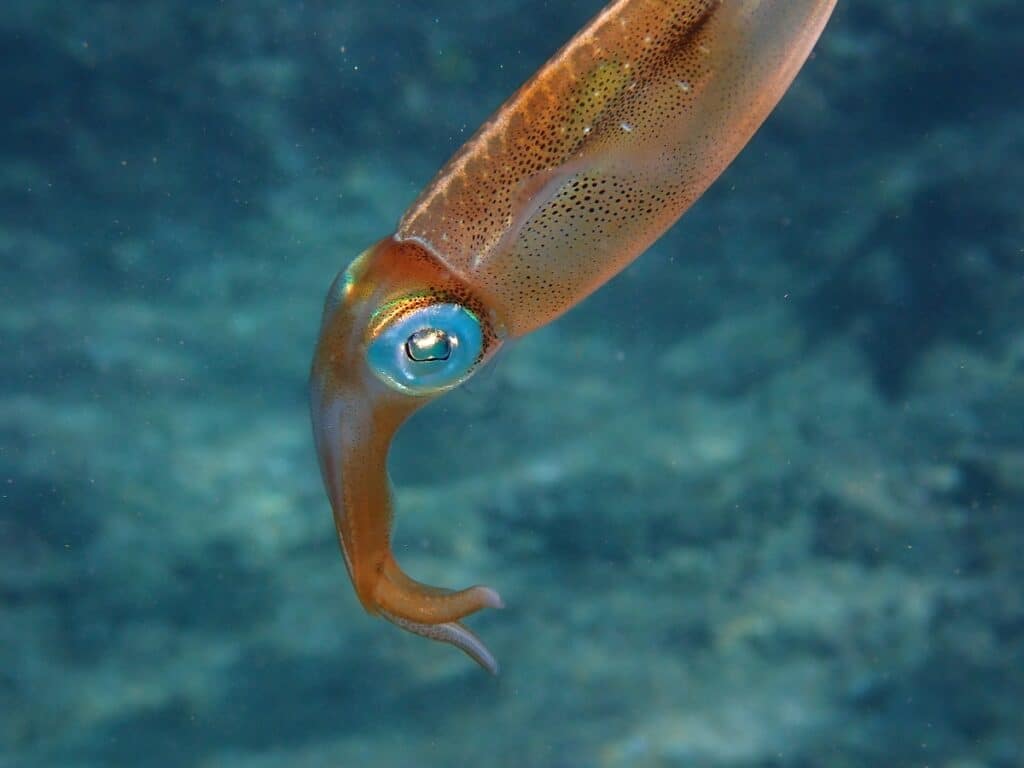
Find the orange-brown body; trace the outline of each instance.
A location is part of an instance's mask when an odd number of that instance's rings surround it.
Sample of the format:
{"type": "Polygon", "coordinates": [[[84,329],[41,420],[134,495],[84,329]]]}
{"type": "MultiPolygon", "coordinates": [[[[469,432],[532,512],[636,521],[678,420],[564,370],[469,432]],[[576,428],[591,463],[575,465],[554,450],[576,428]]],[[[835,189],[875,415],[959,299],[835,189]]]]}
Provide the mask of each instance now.
{"type": "Polygon", "coordinates": [[[420,584],[402,573],[390,549],[391,494],[386,471],[387,452],[396,430],[413,411],[465,380],[488,361],[505,337],[522,335],[555,319],[616,274],[658,238],[705,190],[753,135],[793,80],[831,14],[835,0],[617,0],[598,15],[505,104],[451,160],[403,217],[394,236],[377,243],[340,275],[329,295],[312,370],[312,414],[321,468],[350,576],[363,606],[412,632],[456,645],[493,672],[498,666],[487,650],[458,620],[482,607],[501,607],[497,593],[483,586],[452,593],[420,584]]]}

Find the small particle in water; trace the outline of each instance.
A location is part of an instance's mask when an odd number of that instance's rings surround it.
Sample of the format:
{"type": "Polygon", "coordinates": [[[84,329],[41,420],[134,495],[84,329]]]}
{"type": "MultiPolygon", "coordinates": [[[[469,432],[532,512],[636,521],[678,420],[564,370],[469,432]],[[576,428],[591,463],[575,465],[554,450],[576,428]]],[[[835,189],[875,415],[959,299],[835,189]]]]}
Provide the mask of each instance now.
{"type": "Polygon", "coordinates": [[[692,85],[687,81],[683,80],[679,80],[675,82],[682,92],[689,93],[692,89],[692,85]]]}
{"type": "Polygon", "coordinates": [[[633,131],[633,127],[630,123],[626,122],[622,122],[619,127],[625,132],[630,133],[633,131]]]}

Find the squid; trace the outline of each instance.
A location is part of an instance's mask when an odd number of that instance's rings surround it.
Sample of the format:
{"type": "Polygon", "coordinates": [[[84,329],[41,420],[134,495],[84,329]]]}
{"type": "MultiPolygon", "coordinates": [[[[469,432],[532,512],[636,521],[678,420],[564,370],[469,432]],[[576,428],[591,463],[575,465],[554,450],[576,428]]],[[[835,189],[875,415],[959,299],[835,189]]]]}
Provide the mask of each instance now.
{"type": "Polygon", "coordinates": [[[391,548],[393,495],[387,472],[388,450],[397,431],[410,414],[463,383],[490,362],[501,346],[556,319],[618,273],[653,243],[693,204],[747,143],[794,80],[831,15],[836,0],[616,0],[603,9],[510,98],[447,163],[399,221],[396,231],[366,250],[336,277],[327,294],[311,370],[310,397],[315,445],[344,560],[361,606],[409,632],[455,646],[493,674],[499,670],[494,656],[462,620],[481,609],[504,607],[498,591],[483,585],[452,591],[422,584],[403,572],[391,548]]]}

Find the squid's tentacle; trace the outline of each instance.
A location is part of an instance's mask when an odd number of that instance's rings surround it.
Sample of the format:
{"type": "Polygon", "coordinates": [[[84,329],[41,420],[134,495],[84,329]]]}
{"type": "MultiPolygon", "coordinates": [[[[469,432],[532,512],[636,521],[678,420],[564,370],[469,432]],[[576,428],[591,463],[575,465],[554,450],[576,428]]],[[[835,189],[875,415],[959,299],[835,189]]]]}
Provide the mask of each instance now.
{"type": "Polygon", "coordinates": [[[484,669],[496,677],[500,670],[497,660],[479,637],[468,628],[459,622],[449,622],[438,624],[427,624],[415,622],[386,612],[381,612],[382,616],[397,626],[413,634],[436,641],[449,644],[464,652],[484,669]]]}

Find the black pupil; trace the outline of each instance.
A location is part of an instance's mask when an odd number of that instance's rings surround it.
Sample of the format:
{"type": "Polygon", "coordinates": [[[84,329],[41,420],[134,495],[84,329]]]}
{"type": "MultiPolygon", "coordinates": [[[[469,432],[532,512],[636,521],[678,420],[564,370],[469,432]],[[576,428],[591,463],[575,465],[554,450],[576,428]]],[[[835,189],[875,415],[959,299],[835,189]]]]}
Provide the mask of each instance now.
{"type": "Polygon", "coordinates": [[[451,342],[448,336],[443,330],[427,328],[415,332],[407,340],[405,345],[407,356],[414,361],[421,362],[447,360],[451,353],[451,342]]]}

